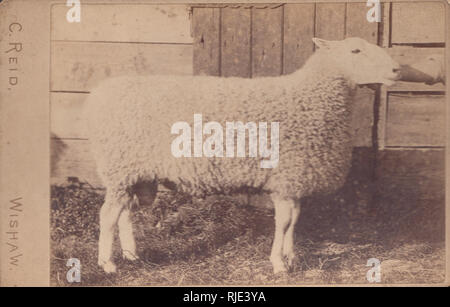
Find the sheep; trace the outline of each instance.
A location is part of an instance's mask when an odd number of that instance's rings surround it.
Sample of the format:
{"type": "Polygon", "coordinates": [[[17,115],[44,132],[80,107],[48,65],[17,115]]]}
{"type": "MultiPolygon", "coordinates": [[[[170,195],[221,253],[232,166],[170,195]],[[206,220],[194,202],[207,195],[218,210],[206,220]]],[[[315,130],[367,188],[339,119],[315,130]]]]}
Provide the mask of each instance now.
{"type": "Polygon", "coordinates": [[[105,200],[100,212],[100,226],[98,263],[105,272],[116,272],[116,267],[111,259],[114,229],[118,226],[123,258],[137,260],[136,248],[130,217],[130,205],[135,201],[152,203],[156,196],[158,182],[171,182],[181,190],[200,197],[216,193],[231,194],[244,191],[254,193],[269,192],[275,208],[275,232],[270,259],[275,273],[288,271],[294,258],[294,228],[300,214],[300,199],[313,193],[326,193],[337,189],[343,184],[351,163],[352,147],[352,129],[350,125],[352,110],[352,98],[357,85],[379,83],[390,85],[396,80],[400,66],[383,49],[360,38],[350,38],[340,41],[330,41],[313,37],[317,49],[301,69],[288,75],[249,79],[233,77],[225,78],[209,76],[123,76],[106,80],[91,92],[87,100],[87,114],[91,145],[98,172],[106,188],[105,200]],[[203,157],[173,157],[170,146],[174,138],[170,126],[179,121],[192,122],[193,114],[202,114],[204,121],[279,122],[279,164],[273,168],[259,168],[260,157],[213,158],[203,157]]]}

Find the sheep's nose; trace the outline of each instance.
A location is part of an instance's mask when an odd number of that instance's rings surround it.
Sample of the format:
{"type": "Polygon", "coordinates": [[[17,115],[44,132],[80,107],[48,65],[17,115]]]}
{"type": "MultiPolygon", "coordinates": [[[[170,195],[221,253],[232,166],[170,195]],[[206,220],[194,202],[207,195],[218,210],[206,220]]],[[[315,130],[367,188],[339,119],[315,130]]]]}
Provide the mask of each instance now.
{"type": "Polygon", "coordinates": [[[391,70],[395,73],[400,72],[400,68],[394,68],[391,70]]]}

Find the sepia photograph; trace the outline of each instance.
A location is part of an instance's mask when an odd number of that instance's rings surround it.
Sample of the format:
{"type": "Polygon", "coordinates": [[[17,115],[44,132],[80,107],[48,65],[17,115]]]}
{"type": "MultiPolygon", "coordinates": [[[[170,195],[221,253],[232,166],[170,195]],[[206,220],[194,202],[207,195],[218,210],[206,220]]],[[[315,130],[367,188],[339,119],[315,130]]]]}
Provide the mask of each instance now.
{"type": "MultiPolygon", "coordinates": [[[[149,1],[46,1],[48,33],[43,30],[43,66],[48,66],[48,79],[43,78],[42,87],[47,96],[48,121],[42,120],[46,159],[48,202],[39,205],[47,208],[48,232],[39,239],[48,242],[48,283],[53,286],[174,286],[443,285],[447,283],[446,220],[446,146],[448,138],[446,83],[447,66],[446,51],[448,4],[444,1],[294,1],[270,3],[238,2],[157,3],[149,1]]],[[[29,29],[17,18],[0,23],[3,57],[0,63],[8,73],[1,91],[7,94],[22,84],[22,51],[28,44],[13,40],[29,29]]],[[[21,240],[33,240],[20,232],[22,213],[30,218],[28,197],[4,195],[8,200],[1,212],[6,221],[0,239],[7,247],[2,268],[22,262],[21,240]]],[[[202,300],[189,295],[188,301],[202,300]]],[[[2,172],[9,169],[3,160],[2,172]]]]}

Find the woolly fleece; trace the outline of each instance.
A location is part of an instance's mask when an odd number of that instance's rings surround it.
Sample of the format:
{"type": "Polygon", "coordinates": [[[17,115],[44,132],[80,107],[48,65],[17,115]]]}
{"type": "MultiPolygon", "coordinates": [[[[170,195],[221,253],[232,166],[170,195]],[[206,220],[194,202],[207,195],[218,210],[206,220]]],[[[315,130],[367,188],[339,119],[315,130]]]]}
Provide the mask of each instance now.
{"type": "Polygon", "coordinates": [[[317,51],[307,62],[303,68],[289,75],[249,79],[200,76],[128,76],[109,79],[93,90],[87,101],[87,115],[89,119],[90,139],[99,174],[109,191],[129,191],[138,182],[153,182],[157,179],[173,182],[182,190],[197,196],[219,193],[227,194],[240,191],[266,191],[278,193],[283,198],[297,199],[315,192],[326,192],[339,188],[343,183],[350,166],[352,147],[352,128],[350,127],[353,95],[355,87],[342,73],[332,67],[326,56],[317,51]],[[218,121],[224,128],[224,141],[225,142],[225,121],[257,122],[269,122],[279,121],[279,165],[272,169],[260,169],[260,157],[254,158],[175,158],[171,153],[171,144],[176,135],[171,134],[172,123],[185,120],[193,127],[193,113],[203,114],[203,122],[218,121]]]}

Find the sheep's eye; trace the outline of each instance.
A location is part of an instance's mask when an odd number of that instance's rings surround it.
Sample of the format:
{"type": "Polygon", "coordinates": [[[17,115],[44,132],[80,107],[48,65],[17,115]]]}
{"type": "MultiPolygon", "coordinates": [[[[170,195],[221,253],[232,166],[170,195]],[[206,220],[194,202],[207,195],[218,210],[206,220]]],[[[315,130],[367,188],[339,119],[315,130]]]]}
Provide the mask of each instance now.
{"type": "Polygon", "coordinates": [[[354,54],[360,53],[360,49],[355,49],[351,51],[353,52],[351,53],[356,53],[354,54]]]}

